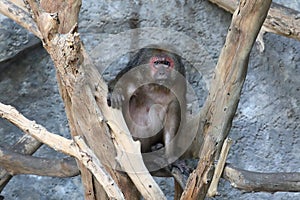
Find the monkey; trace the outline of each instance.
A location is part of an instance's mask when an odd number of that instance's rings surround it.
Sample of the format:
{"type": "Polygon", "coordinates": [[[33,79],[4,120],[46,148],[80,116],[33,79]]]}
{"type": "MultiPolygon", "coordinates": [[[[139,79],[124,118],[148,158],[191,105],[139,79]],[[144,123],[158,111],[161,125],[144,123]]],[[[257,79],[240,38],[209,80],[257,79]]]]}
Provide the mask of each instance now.
{"type": "Polygon", "coordinates": [[[169,164],[176,160],[176,143],[174,139],[176,135],[180,130],[181,125],[184,121],[186,109],[186,90],[185,69],[180,56],[172,51],[163,47],[156,45],[151,45],[140,49],[132,58],[128,63],[126,67],[117,74],[116,78],[108,83],[108,91],[107,102],[112,108],[121,109],[126,123],[134,140],[139,140],[141,143],[141,153],[147,153],[153,151],[153,147],[162,145],[165,148],[163,153],[169,164]]]}

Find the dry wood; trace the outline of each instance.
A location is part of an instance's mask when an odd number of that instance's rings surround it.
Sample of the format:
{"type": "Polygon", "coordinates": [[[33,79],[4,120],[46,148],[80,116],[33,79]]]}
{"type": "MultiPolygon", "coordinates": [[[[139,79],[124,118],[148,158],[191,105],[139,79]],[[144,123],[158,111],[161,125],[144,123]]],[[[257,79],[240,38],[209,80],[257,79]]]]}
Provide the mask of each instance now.
{"type": "Polygon", "coordinates": [[[38,124],[34,121],[29,120],[19,113],[16,109],[11,106],[3,105],[5,104],[0,103],[0,116],[8,120],[15,125],[25,132],[41,142],[48,145],[57,151],[59,151],[76,158],[82,163],[90,170],[93,172],[97,172],[95,176],[100,184],[101,183],[110,198],[117,199],[124,199],[124,196],[108,173],[106,171],[98,159],[88,147],[84,145],[82,140],[80,137],[76,137],[76,144],[71,140],[65,138],[61,136],[48,132],[45,128],[38,124]]]}
{"type": "Polygon", "coordinates": [[[14,3],[16,5],[20,8],[26,11],[27,11],[27,9],[25,5],[23,0],[10,0],[10,2],[14,3]]]}
{"type": "MultiPolygon", "coordinates": [[[[66,106],[66,111],[70,126],[71,132],[73,136],[79,135],[84,136],[88,144],[102,161],[106,164],[106,168],[122,189],[126,197],[131,198],[138,198],[139,194],[135,189],[131,181],[122,173],[120,173],[113,168],[116,154],[109,129],[96,103],[94,97],[95,88],[95,83],[100,82],[101,95],[106,94],[104,82],[99,81],[102,77],[96,72],[91,72],[92,77],[84,76],[89,73],[86,67],[92,62],[82,62],[88,60],[87,55],[83,56],[84,51],[77,32],[77,19],[81,1],[72,0],[66,1],[63,4],[73,8],[65,10],[65,6],[51,6],[54,5],[60,5],[61,0],[49,3],[41,3],[44,9],[41,9],[36,1],[29,0],[24,3],[30,7],[42,36],[42,40],[45,48],[48,52],[53,60],[57,68],[57,74],[60,91],[66,106]],[[55,13],[49,14],[42,10],[50,11],[55,13]],[[69,33],[64,35],[61,33],[69,33]]],[[[129,174],[140,190],[141,194],[146,198],[154,199],[158,198],[162,199],[165,198],[160,189],[148,172],[142,167],[142,173],[131,173],[129,174]]],[[[127,130],[120,130],[116,127],[114,133],[115,141],[119,141],[125,144],[125,148],[120,150],[123,156],[118,156],[122,168],[132,172],[133,166],[142,166],[143,161],[141,156],[135,156],[133,160],[126,154],[134,149],[136,155],[140,154],[138,146],[132,148],[132,143],[128,137],[120,140],[117,135],[120,134],[128,134],[127,130]],[[125,161],[127,160],[138,161],[133,163],[125,161]]],[[[86,199],[100,199],[105,198],[103,188],[95,181],[91,180],[91,173],[82,168],[81,175],[85,189],[86,199]]],[[[102,111],[103,105],[107,106],[106,101],[98,103],[102,111]]],[[[115,125],[123,122],[115,121],[115,125]]],[[[106,114],[112,110],[106,110],[106,114]]]]}
{"type": "Polygon", "coordinates": [[[242,88],[246,75],[250,51],[262,25],[266,16],[272,0],[262,0],[252,1],[242,0],[234,14],[232,20],[227,37],[214,73],[208,97],[201,112],[202,119],[205,119],[205,125],[201,121],[199,127],[199,132],[204,134],[204,139],[203,147],[200,152],[199,161],[197,168],[190,176],[185,190],[181,199],[204,199],[211,181],[214,168],[214,160],[218,160],[219,153],[224,140],[227,136],[231,127],[232,120],[237,108],[242,88]]]}
{"type": "Polygon", "coordinates": [[[13,20],[20,25],[31,32],[39,38],[42,39],[42,36],[36,25],[34,21],[31,17],[29,13],[20,8],[16,5],[7,0],[1,0],[0,3],[0,12],[4,15],[13,20]]]}
{"type": "MultiPolygon", "coordinates": [[[[80,135],[83,136],[94,153],[105,163],[109,163],[107,160],[114,158],[114,152],[113,145],[104,123],[98,120],[97,115],[89,112],[89,103],[94,99],[88,99],[86,95],[82,93],[76,96],[79,99],[74,98],[73,94],[76,77],[79,75],[78,70],[81,66],[83,59],[81,52],[81,45],[78,33],[76,33],[77,26],[76,25],[81,2],[80,0],[67,0],[65,4],[74,5],[75,12],[65,13],[65,15],[61,15],[63,9],[52,7],[53,4],[58,5],[60,1],[53,1],[47,4],[43,3],[42,2],[43,10],[49,10],[55,13],[59,13],[55,16],[52,16],[47,13],[41,11],[42,9],[36,6],[35,1],[29,0],[28,3],[35,14],[37,25],[41,31],[43,36],[43,40],[46,44],[44,46],[53,60],[57,69],[57,78],[61,95],[65,104],[65,108],[69,123],[72,136],[80,135]],[[64,21],[67,25],[60,26],[59,21],[64,21]],[[57,33],[70,33],[66,35],[56,34],[57,33]],[[39,16],[43,16],[43,19],[39,19],[39,16]],[[69,18],[71,20],[63,20],[69,18]]],[[[108,198],[103,187],[99,183],[96,178],[92,175],[90,171],[85,169],[84,165],[79,164],[83,186],[84,186],[85,195],[85,199],[103,199],[108,198]]],[[[123,174],[114,171],[112,168],[106,167],[107,170],[121,188],[128,186],[133,184],[120,184],[119,181],[126,179],[123,174]]],[[[83,85],[86,87],[81,88],[85,93],[87,85],[83,85]]],[[[98,80],[91,80],[95,83],[98,80]]],[[[126,197],[128,195],[123,191],[126,197]]]]}
{"type": "Polygon", "coordinates": [[[236,168],[231,166],[225,166],[223,177],[231,182],[231,186],[247,191],[253,191],[276,192],[281,191],[290,192],[300,192],[300,172],[286,173],[265,173],[253,172],[236,168]]]}
{"type": "Polygon", "coordinates": [[[39,158],[31,156],[13,152],[3,148],[0,148],[0,165],[10,172],[11,175],[22,174],[33,174],[43,176],[66,177],[70,177],[75,176],[79,174],[79,171],[75,159],[69,157],[61,159],[55,159],[39,158]]]}
{"type": "MultiPolygon", "coordinates": [[[[27,155],[30,155],[34,153],[42,144],[42,143],[38,141],[29,135],[24,135],[19,139],[17,143],[13,145],[11,149],[15,152],[20,153],[27,155]]],[[[12,177],[5,169],[1,169],[0,167],[0,193],[12,177]]]]}
{"type": "MultiPolygon", "coordinates": [[[[106,121],[109,126],[111,130],[112,140],[113,141],[117,151],[116,159],[122,170],[126,172],[139,191],[145,199],[166,199],[163,193],[153,178],[150,174],[143,161],[140,148],[140,142],[133,140],[131,135],[128,129],[124,119],[121,111],[117,109],[113,109],[107,106],[106,100],[106,96],[107,92],[105,84],[94,67],[90,65],[85,66],[86,72],[86,76],[91,80],[98,80],[97,90],[95,94],[97,101],[93,101],[91,107],[96,109],[95,113],[97,114],[96,118],[100,119],[104,117],[100,115],[101,112],[97,106],[97,102],[101,107],[101,109],[104,114],[106,121]]],[[[88,62],[88,56],[84,53],[86,60],[84,60],[88,62]]],[[[88,93],[86,97],[89,97],[88,93]]]]}
{"type": "MultiPolygon", "coordinates": [[[[267,17],[263,25],[263,30],[269,32],[270,32],[299,40],[300,40],[300,12],[275,3],[273,2],[270,9],[267,17]]],[[[236,0],[208,0],[211,2],[218,5],[220,7],[231,13],[233,13],[236,9],[238,5],[238,1],[236,0]]]]}
{"type": "Polygon", "coordinates": [[[223,172],[226,161],[229,151],[230,148],[232,144],[232,140],[228,138],[226,138],[222,147],[219,159],[217,164],[215,168],[215,170],[212,181],[208,190],[208,194],[207,192],[208,197],[212,197],[216,195],[217,195],[217,189],[219,181],[223,172]]]}
{"type": "Polygon", "coordinates": [[[55,0],[57,1],[49,0],[41,0],[41,7],[48,13],[57,13],[60,23],[59,22],[58,32],[63,34],[69,32],[69,31],[76,22],[77,24],[78,19],[79,9],[81,5],[81,0],[67,0],[69,1],[63,0],[55,0]]]}

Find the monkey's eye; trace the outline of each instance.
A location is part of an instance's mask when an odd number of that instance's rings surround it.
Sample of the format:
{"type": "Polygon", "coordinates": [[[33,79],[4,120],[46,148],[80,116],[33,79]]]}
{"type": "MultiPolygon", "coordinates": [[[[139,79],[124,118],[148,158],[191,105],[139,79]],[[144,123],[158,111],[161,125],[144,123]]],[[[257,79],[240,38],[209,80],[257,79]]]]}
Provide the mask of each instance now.
{"type": "Polygon", "coordinates": [[[168,61],[162,61],[164,65],[168,65],[166,66],[170,67],[170,62],[168,61]]]}

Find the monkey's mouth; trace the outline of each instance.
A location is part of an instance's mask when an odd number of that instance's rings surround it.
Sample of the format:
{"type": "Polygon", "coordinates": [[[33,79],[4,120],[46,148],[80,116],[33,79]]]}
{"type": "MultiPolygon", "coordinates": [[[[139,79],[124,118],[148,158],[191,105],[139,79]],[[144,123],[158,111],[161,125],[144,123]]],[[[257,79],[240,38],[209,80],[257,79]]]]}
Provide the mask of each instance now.
{"type": "Polygon", "coordinates": [[[156,81],[158,85],[165,85],[166,84],[166,80],[165,79],[161,79],[156,81]]]}

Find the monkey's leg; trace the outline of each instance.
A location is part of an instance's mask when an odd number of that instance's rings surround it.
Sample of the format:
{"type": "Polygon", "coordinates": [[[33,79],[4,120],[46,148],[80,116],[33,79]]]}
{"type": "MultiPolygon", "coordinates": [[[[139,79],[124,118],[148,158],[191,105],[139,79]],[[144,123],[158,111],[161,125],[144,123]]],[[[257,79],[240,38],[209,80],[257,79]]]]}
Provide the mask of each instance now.
{"type": "Polygon", "coordinates": [[[180,110],[180,106],[178,101],[173,101],[169,104],[165,117],[165,122],[163,134],[164,139],[165,151],[166,156],[169,163],[171,163],[178,159],[176,155],[176,147],[175,136],[179,128],[180,124],[181,115],[180,110]]]}

